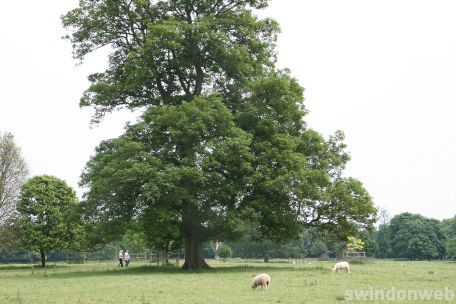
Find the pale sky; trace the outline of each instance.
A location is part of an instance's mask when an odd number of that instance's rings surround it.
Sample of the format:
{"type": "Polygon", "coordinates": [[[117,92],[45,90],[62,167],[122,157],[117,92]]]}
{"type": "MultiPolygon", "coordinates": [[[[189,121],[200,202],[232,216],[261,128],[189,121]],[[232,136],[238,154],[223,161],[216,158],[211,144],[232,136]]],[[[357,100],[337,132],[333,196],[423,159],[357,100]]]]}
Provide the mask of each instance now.
{"type": "MultiPolygon", "coordinates": [[[[374,199],[375,204],[388,210],[392,215],[407,211],[440,219],[452,217],[456,214],[456,121],[454,117],[456,110],[456,2],[452,0],[343,0],[271,0],[271,6],[262,15],[273,17],[280,23],[282,30],[278,43],[279,67],[287,67],[305,88],[306,107],[310,112],[307,118],[309,125],[326,136],[339,129],[345,132],[347,145],[352,157],[345,174],[360,179],[374,199]]],[[[60,22],[60,16],[78,4],[78,0],[4,1],[0,9],[0,131],[12,132],[30,168],[32,175],[50,174],[63,179],[81,194],[77,184],[82,170],[96,146],[102,140],[122,134],[125,121],[136,116],[125,113],[109,114],[100,125],[90,129],[89,124],[93,109],[79,109],[78,103],[84,89],[88,87],[87,76],[91,73],[104,70],[107,58],[101,53],[88,57],[83,65],[78,66],[72,57],[70,43],[59,38],[65,34],[60,22]]]]}

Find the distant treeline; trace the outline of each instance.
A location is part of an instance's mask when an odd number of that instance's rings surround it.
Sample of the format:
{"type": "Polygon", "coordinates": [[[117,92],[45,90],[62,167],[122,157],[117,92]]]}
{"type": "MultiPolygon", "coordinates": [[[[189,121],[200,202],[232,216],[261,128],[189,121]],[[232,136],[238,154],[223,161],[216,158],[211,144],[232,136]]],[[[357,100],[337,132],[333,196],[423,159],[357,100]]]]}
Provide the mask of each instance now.
{"type": "Polygon", "coordinates": [[[375,256],[382,258],[428,259],[438,259],[449,258],[453,259],[456,255],[456,217],[441,221],[434,219],[427,218],[419,214],[403,213],[396,216],[388,223],[381,225],[377,231],[372,236],[379,246],[375,256]]]}
{"type": "MultiPolygon", "coordinates": [[[[362,250],[369,257],[410,259],[414,260],[425,259],[442,259],[446,258],[453,259],[456,255],[456,216],[442,221],[428,218],[418,214],[401,213],[372,231],[361,231],[358,237],[362,239],[364,246],[362,250]]],[[[265,241],[256,242],[249,240],[248,236],[242,241],[228,244],[232,250],[232,256],[246,258],[262,258],[267,256],[271,258],[304,258],[327,257],[331,258],[342,257],[347,253],[347,241],[335,241],[332,235],[313,228],[305,230],[297,240],[281,244],[265,241]]],[[[206,255],[211,256],[210,245],[206,249],[206,255]]]]}
{"type": "MultiPolygon", "coordinates": [[[[357,236],[365,243],[362,251],[366,252],[366,256],[380,258],[396,258],[417,260],[422,259],[453,259],[456,255],[456,217],[442,221],[428,218],[418,214],[402,213],[394,217],[389,221],[382,224],[372,231],[363,231],[357,236]]],[[[297,240],[281,243],[274,242],[269,240],[255,241],[256,233],[253,228],[240,242],[216,242],[207,243],[204,249],[204,257],[209,258],[219,257],[224,258],[230,257],[251,258],[290,258],[294,259],[305,258],[334,258],[346,256],[347,248],[347,241],[341,240],[334,240],[330,233],[311,228],[303,231],[297,240]]],[[[89,260],[115,260],[118,250],[127,249],[132,253],[142,253],[149,250],[139,234],[127,233],[120,241],[107,244],[99,250],[86,253],[89,260]]],[[[38,253],[22,249],[13,251],[0,251],[0,263],[35,263],[39,261],[38,253]]],[[[47,253],[47,260],[51,262],[56,261],[65,261],[69,251],[56,251],[47,253]]]]}

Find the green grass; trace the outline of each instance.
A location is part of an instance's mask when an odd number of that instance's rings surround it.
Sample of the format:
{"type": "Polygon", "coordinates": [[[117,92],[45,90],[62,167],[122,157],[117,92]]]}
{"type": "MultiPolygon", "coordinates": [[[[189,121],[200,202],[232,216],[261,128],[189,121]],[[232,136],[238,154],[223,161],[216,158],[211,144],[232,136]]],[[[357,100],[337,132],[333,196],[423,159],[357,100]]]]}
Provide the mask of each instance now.
{"type": "MultiPolygon", "coordinates": [[[[370,264],[352,264],[352,274],[343,273],[335,274],[331,273],[332,262],[309,260],[296,264],[272,262],[266,265],[258,261],[234,261],[230,262],[208,261],[215,269],[204,271],[183,272],[175,267],[160,267],[132,262],[129,269],[117,268],[115,263],[90,263],[83,265],[72,265],[60,264],[44,269],[27,265],[0,265],[0,304],[21,303],[151,303],[272,303],[363,303],[367,301],[347,301],[346,290],[358,290],[381,289],[387,291],[393,288],[407,290],[441,290],[446,287],[456,292],[456,263],[443,261],[421,261],[417,262],[380,260],[370,264]],[[252,290],[250,284],[255,275],[264,272],[270,273],[272,283],[268,291],[252,290]]],[[[435,301],[419,302],[413,303],[436,303],[435,301]]]]}

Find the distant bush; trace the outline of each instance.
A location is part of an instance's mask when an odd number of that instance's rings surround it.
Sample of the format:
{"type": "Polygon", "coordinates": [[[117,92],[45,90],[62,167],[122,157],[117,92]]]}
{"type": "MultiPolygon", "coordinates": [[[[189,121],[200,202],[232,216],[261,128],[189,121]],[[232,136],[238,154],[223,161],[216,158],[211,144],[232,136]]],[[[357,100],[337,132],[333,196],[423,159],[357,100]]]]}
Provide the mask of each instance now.
{"type": "Polygon", "coordinates": [[[222,244],[218,249],[218,255],[219,257],[224,259],[228,258],[232,256],[232,251],[231,247],[225,244],[222,244]]]}
{"type": "Polygon", "coordinates": [[[353,264],[366,264],[366,260],[360,259],[352,259],[348,261],[350,262],[348,263],[353,264]]]}
{"type": "Polygon", "coordinates": [[[332,260],[327,254],[323,254],[316,260],[321,261],[327,261],[332,260]]]}

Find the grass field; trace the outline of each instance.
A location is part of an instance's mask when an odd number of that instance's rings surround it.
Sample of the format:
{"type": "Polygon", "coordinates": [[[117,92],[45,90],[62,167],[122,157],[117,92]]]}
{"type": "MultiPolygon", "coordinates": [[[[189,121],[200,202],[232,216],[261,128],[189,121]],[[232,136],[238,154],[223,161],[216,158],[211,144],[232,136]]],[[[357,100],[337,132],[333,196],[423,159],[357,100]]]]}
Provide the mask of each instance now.
{"type": "MultiPolygon", "coordinates": [[[[232,261],[224,263],[219,261],[208,261],[215,269],[205,271],[183,272],[175,267],[160,267],[132,262],[129,268],[117,268],[115,263],[90,263],[82,265],[56,264],[46,269],[42,269],[28,265],[0,265],[0,303],[144,303],[283,303],[364,303],[372,298],[367,297],[362,300],[354,300],[355,292],[372,292],[383,289],[385,298],[381,303],[397,303],[398,298],[393,301],[386,301],[387,292],[403,290],[420,292],[424,291],[441,292],[446,288],[450,291],[456,292],[456,263],[444,261],[420,262],[378,260],[368,264],[351,264],[352,273],[332,274],[331,269],[333,262],[308,260],[293,264],[286,262],[273,262],[266,265],[258,261],[232,261]],[[252,290],[250,285],[254,275],[265,272],[269,273],[272,281],[269,291],[252,290]]],[[[418,303],[437,303],[439,297],[424,301],[403,301],[418,303]]],[[[456,303],[455,299],[441,303],[456,303]]],[[[397,297],[403,296],[398,292],[397,297]]]]}

